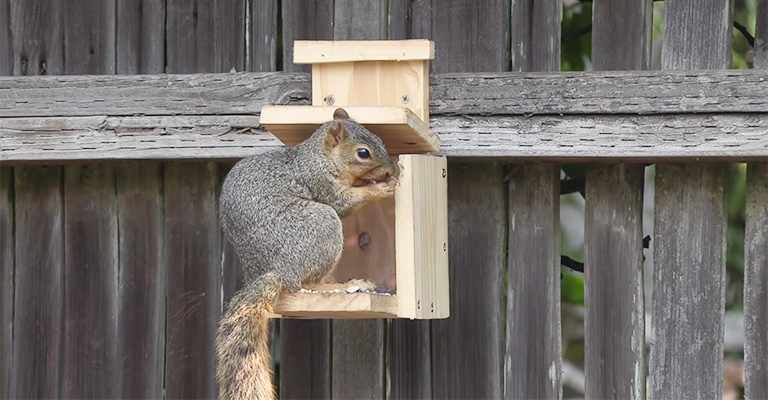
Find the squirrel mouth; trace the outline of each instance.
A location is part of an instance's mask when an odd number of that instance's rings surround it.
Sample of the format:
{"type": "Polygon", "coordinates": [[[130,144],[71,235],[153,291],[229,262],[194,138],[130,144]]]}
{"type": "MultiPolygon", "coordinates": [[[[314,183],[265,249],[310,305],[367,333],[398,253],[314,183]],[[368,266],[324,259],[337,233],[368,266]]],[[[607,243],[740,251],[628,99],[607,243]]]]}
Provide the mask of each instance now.
{"type": "Polygon", "coordinates": [[[356,187],[361,187],[372,186],[384,181],[385,180],[368,179],[358,178],[353,182],[353,186],[356,187]]]}

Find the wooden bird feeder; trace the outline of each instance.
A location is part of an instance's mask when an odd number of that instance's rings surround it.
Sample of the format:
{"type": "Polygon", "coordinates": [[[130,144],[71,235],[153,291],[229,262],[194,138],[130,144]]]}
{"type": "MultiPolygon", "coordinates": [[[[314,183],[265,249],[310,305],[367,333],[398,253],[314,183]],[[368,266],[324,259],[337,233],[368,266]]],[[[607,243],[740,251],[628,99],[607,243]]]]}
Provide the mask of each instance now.
{"type": "Polygon", "coordinates": [[[344,254],[333,275],[339,283],[352,279],[369,279],[390,292],[300,292],[283,295],[276,306],[276,316],[310,318],[401,318],[424,319],[447,318],[449,313],[447,206],[447,163],[445,157],[422,154],[439,150],[439,138],[429,127],[429,60],[434,58],[434,43],[427,40],[404,40],[400,41],[296,41],[294,45],[294,63],[312,65],[312,106],[269,106],[262,109],[260,122],[288,147],[300,143],[322,124],[333,119],[333,112],[342,106],[353,119],[381,137],[391,156],[400,165],[400,181],[394,198],[372,203],[343,220],[345,243],[344,254]]]}

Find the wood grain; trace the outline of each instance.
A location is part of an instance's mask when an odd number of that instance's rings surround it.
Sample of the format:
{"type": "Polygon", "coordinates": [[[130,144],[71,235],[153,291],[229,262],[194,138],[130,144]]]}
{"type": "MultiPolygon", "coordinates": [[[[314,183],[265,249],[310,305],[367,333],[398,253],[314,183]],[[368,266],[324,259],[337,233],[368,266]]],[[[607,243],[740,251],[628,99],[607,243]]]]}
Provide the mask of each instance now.
{"type": "Polygon", "coordinates": [[[509,200],[509,267],[507,300],[508,304],[505,368],[505,399],[541,398],[558,398],[562,396],[560,380],[561,371],[560,268],[559,169],[547,164],[523,164],[509,166],[509,200]]]}
{"type": "Polygon", "coordinates": [[[53,2],[42,0],[10,0],[10,30],[12,41],[13,63],[13,75],[60,75],[65,72],[64,57],[64,32],[62,20],[62,2],[58,1],[53,2]]]}
{"type": "Polygon", "coordinates": [[[0,0],[0,76],[8,75],[12,75],[13,71],[13,58],[11,29],[10,14],[10,0],[0,0]]]}
{"type": "Polygon", "coordinates": [[[156,74],[163,73],[165,69],[165,42],[164,34],[166,10],[165,0],[117,0],[117,9],[116,14],[119,18],[116,35],[116,74],[156,74]]]}
{"type": "Polygon", "coordinates": [[[14,191],[13,168],[1,167],[0,172],[0,352],[4,355],[0,359],[0,396],[11,399],[10,392],[13,362],[13,336],[14,314],[14,277],[15,273],[14,248],[14,191]]]}
{"type": "Polygon", "coordinates": [[[60,1],[61,5],[56,16],[61,18],[64,38],[62,45],[65,64],[64,73],[69,75],[80,74],[114,74],[116,70],[116,48],[115,50],[117,17],[115,13],[117,0],[65,0],[60,1]]]}
{"type": "MultiPolygon", "coordinates": [[[[559,225],[559,182],[560,166],[556,164],[508,165],[508,232],[506,349],[504,359],[504,395],[505,399],[530,398],[562,398],[561,365],[562,359],[560,302],[559,255],[560,240],[559,225]]],[[[555,0],[542,1],[516,0],[512,3],[512,71],[557,71],[560,67],[559,45],[561,18],[561,3],[555,0]]]]}
{"type": "MultiPolygon", "coordinates": [[[[586,398],[645,399],[645,310],[644,306],[642,237],[644,166],[635,164],[619,164],[593,167],[587,171],[586,183],[585,238],[584,250],[585,290],[585,352],[586,398]]],[[[598,2],[593,4],[592,62],[594,70],[640,70],[648,67],[652,10],[652,1],[616,0],[611,2],[598,2]],[[623,26],[618,32],[615,26],[623,26]]]]}
{"type": "Polygon", "coordinates": [[[309,72],[311,67],[304,65],[297,65],[293,63],[293,41],[298,40],[325,40],[334,39],[334,1],[327,1],[319,2],[311,0],[286,0],[281,3],[282,9],[282,46],[283,50],[282,71],[309,72]]]}
{"type": "Polygon", "coordinates": [[[165,388],[167,398],[215,398],[214,365],[216,327],[221,307],[221,286],[220,277],[221,247],[218,225],[216,193],[218,171],[215,163],[168,163],[164,167],[165,236],[167,275],[166,297],[167,301],[166,337],[165,388]]]}
{"type": "Polygon", "coordinates": [[[117,387],[114,383],[118,378],[117,355],[118,237],[114,166],[106,164],[90,164],[65,166],[64,197],[64,279],[64,312],[61,387],[63,397],[74,398],[110,398],[115,396],[117,387]]]}
{"type": "Polygon", "coordinates": [[[385,394],[384,324],[385,320],[332,320],[332,333],[331,398],[336,399],[383,399],[385,394]]]}
{"type": "MultiPolygon", "coordinates": [[[[656,179],[652,329],[654,340],[649,359],[649,398],[706,398],[721,397],[723,388],[723,318],[725,297],[726,227],[725,196],[726,166],[722,164],[657,164],[656,179]]],[[[729,68],[731,59],[732,21],[733,1],[711,0],[683,0],[669,3],[665,9],[665,29],[662,65],[663,69],[688,69],[729,68]]]]}
{"type": "Polygon", "coordinates": [[[64,208],[62,192],[62,167],[14,167],[15,217],[15,257],[13,345],[13,361],[10,398],[60,398],[59,377],[61,373],[62,347],[64,265],[64,208]]]}
{"type": "Polygon", "coordinates": [[[275,71],[277,66],[277,41],[279,40],[278,33],[278,4],[277,0],[252,0],[250,3],[250,50],[248,54],[250,65],[249,71],[256,72],[260,72],[275,71]]]}
{"type": "Polygon", "coordinates": [[[119,270],[117,349],[119,380],[116,396],[120,398],[148,399],[163,397],[165,324],[165,261],[163,207],[161,184],[162,168],[158,162],[131,162],[115,164],[117,202],[119,270]]]}
{"type": "Polygon", "coordinates": [[[280,376],[280,398],[291,399],[331,399],[331,349],[330,345],[331,335],[330,329],[331,325],[330,320],[282,320],[280,326],[281,351],[280,376]]]}
{"type": "Polygon", "coordinates": [[[748,164],[747,178],[746,228],[745,237],[744,327],[745,331],[744,354],[745,394],[747,398],[755,399],[768,397],[768,335],[764,329],[768,323],[768,233],[765,229],[768,225],[768,164],[748,164]]]}

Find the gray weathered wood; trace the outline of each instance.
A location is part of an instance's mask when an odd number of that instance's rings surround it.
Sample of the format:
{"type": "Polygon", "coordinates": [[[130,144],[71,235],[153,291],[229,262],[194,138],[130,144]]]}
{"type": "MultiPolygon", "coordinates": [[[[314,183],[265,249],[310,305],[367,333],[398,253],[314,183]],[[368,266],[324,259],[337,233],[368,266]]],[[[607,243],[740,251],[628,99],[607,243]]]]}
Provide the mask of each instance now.
{"type": "MultiPolygon", "coordinates": [[[[509,165],[508,199],[508,274],[506,348],[504,360],[504,395],[505,399],[554,398],[562,398],[561,377],[562,350],[561,337],[559,254],[560,241],[559,226],[559,180],[560,166],[556,164],[509,165]]],[[[538,1],[528,0],[514,0],[512,6],[513,14],[511,43],[512,51],[512,69],[516,71],[557,71],[560,67],[560,48],[561,2],[557,0],[538,1]]]]}
{"type": "MultiPolygon", "coordinates": [[[[765,229],[768,224],[768,166],[764,163],[756,163],[747,165],[747,190],[745,241],[744,302],[744,363],[745,397],[751,399],[768,398],[768,334],[764,331],[768,323],[768,234],[765,229]]],[[[758,0],[756,16],[754,64],[755,68],[768,69],[768,0],[758,0]]]]}
{"type": "Polygon", "coordinates": [[[250,67],[249,71],[256,72],[276,71],[277,58],[278,24],[277,20],[278,16],[278,7],[277,0],[252,0],[250,3],[250,50],[248,54],[250,67]]]}
{"type": "MultiPolygon", "coordinates": [[[[760,161],[768,157],[768,114],[720,114],[708,115],[580,116],[433,116],[430,122],[433,130],[441,137],[441,154],[453,157],[480,157],[607,161],[614,160],[639,162],[665,160],[709,160],[760,161]]],[[[258,153],[282,145],[275,137],[260,127],[256,116],[232,115],[228,116],[187,116],[34,118],[0,119],[0,161],[92,160],[105,159],[233,159],[258,153]]]]}
{"type": "Polygon", "coordinates": [[[586,180],[586,196],[584,262],[585,276],[585,356],[586,398],[644,399],[645,385],[644,293],[643,288],[642,219],[643,165],[621,164],[595,167],[588,172],[586,180]]]}
{"type": "Polygon", "coordinates": [[[0,351],[3,355],[0,359],[0,397],[11,398],[10,393],[13,359],[14,277],[14,192],[13,168],[0,167],[0,174],[0,351]]]}
{"type": "Polygon", "coordinates": [[[117,240],[118,236],[114,173],[114,168],[106,163],[65,166],[64,201],[64,233],[65,241],[64,254],[64,322],[63,327],[61,388],[63,398],[114,398],[117,387],[113,383],[117,378],[116,340],[117,336],[118,251],[117,240]]]}
{"type": "Polygon", "coordinates": [[[132,74],[163,73],[165,69],[164,48],[165,42],[164,34],[166,10],[164,0],[117,0],[117,9],[116,13],[119,18],[116,35],[116,74],[132,74]]]}
{"type": "MultiPolygon", "coordinates": [[[[768,72],[761,70],[716,70],[712,71],[659,71],[463,73],[432,74],[430,115],[539,115],[596,114],[623,115],[706,113],[768,113],[768,72]]],[[[310,78],[307,74],[281,72],[277,73],[242,73],[169,75],[18,77],[0,77],[0,117],[119,115],[234,114],[258,113],[265,104],[309,104],[310,78]]]]}
{"type": "MultiPolygon", "coordinates": [[[[649,398],[713,398],[722,396],[723,368],[723,319],[725,296],[725,265],[727,217],[725,211],[725,165],[711,164],[657,164],[656,172],[654,274],[652,325],[654,341],[649,360],[649,398]]],[[[729,0],[681,0],[666,4],[662,67],[666,69],[721,69],[730,67],[732,32],[731,22],[733,2],[729,0]]]]}
{"type": "Polygon", "coordinates": [[[289,399],[331,399],[331,348],[330,344],[331,336],[330,328],[331,324],[329,320],[281,320],[280,337],[281,341],[280,388],[280,398],[289,399]]]}
{"type": "Polygon", "coordinates": [[[282,9],[282,46],[283,50],[282,71],[298,71],[309,72],[312,67],[308,65],[294,65],[293,60],[293,41],[298,40],[329,40],[334,39],[334,1],[294,0],[285,0],[281,3],[282,9]]]}
{"type": "MultiPolygon", "coordinates": [[[[117,0],[79,0],[77,1],[62,1],[57,17],[61,18],[64,36],[63,48],[65,65],[64,74],[114,74],[116,70],[115,44],[117,19],[115,14],[117,0]]],[[[51,43],[56,46],[60,43],[51,43]]]]}
{"type": "Polygon", "coordinates": [[[117,344],[118,378],[120,383],[115,394],[119,398],[149,399],[162,397],[163,392],[165,325],[165,251],[163,241],[163,204],[160,178],[162,169],[160,163],[148,162],[119,163],[115,166],[117,202],[119,269],[117,344]]]}
{"type": "Polygon", "coordinates": [[[7,75],[12,75],[13,71],[13,61],[12,40],[10,26],[10,0],[0,0],[0,76],[7,75]]]}
{"type": "Polygon", "coordinates": [[[213,398],[216,394],[214,378],[215,333],[221,305],[220,259],[221,249],[218,225],[216,193],[218,172],[215,163],[170,163],[165,165],[164,176],[165,239],[167,274],[167,327],[165,375],[165,398],[213,398]]]}
{"type": "Polygon", "coordinates": [[[768,163],[759,164],[748,164],[745,245],[744,300],[744,326],[745,396],[749,399],[768,398],[768,334],[765,329],[768,324],[768,233],[767,229],[768,225],[768,163]]]}
{"type": "Polygon", "coordinates": [[[388,333],[388,347],[389,353],[387,362],[390,392],[388,398],[393,399],[427,399],[432,398],[431,345],[431,336],[430,321],[422,320],[393,319],[389,322],[390,326],[388,333]]]}
{"type": "Polygon", "coordinates": [[[12,40],[13,62],[13,75],[58,75],[65,73],[64,64],[63,27],[61,15],[63,6],[60,1],[32,0],[10,0],[10,28],[12,40]]]}
{"type": "MultiPolygon", "coordinates": [[[[643,280],[642,231],[644,166],[635,164],[618,164],[588,169],[586,181],[585,240],[584,248],[585,290],[585,352],[586,398],[645,399],[645,319],[643,280]]],[[[593,3],[592,62],[596,70],[644,69],[648,67],[652,1],[615,0],[593,3]]]]}
{"type": "Polygon", "coordinates": [[[376,0],[334,0],[334,40],[357,40],[386,39],[388,28],[387,8],[388,6],[387,2],[376,0]]]}
{"type": "Polygon", "coordinates": [[[331,399],[381,399],[385,397],[384,368],[384,320],[333,320],[332,324],[331,377],[331,399]]]}
{"type": "Polygon", "coordinates": [[[509,242],[508,259],[509,267],[507,300],[509,305],[507,320],[507,345],[505,361],[505,399],[550,398],[559,398],[563,395],[560,382],[561,370],[560,281],[559,169],[547,164],[521,164],[509,166],[509,242]]]}
{"type": "MultiPolygon", "coordinates": [[[[450,319],[432,321],[432,351],[431,360],[432,394],[434,398],[500,398],[502,394],[503,344],[503,279],[505,235],[504,185],[501,178],[501,167],[496,164],[469,164],[449,163],[448,174],[450,293],[450,319]]],[[[433,73],[461,71],[489,71],[496,72],[509,70],[509,3],[502,0],[479,2],[464,0],[441,1],[433,0],[412,3],[413,24],[411,29],[413,37],[427,37],[435,41],[436,58],[431,64],[433,73]]]]}
{"type": "Polygon", "coordinates": [[[14,170],[15,214],[15,254],[13,346],[13,361],[10,398],[60,398],[59,378],[61,371],[63,309],[64,259],[64,234],[63,229],[64,207],[62,195],[62,167],[24,167],[16,166],[14,170]]]}
{"type": "Polygon", "coordinates": [[[176,73],[244,71],[245,67],[245,2],[237,0],[221,0],[217,1],[199,0],[167,0],[167,72],[176,73]]]}

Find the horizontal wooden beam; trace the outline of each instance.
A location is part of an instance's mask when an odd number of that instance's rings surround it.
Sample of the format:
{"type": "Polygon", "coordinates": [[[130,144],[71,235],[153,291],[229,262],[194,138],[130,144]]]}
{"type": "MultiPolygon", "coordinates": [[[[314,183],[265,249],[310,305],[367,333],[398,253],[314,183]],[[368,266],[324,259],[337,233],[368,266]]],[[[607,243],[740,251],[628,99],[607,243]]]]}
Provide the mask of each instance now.
{"type": "MultiPolygon", "coordinates": [[[[621,160],[642,162],[674,159],[750,161],[768,159],[768,72],[753,70],[724,70],[720,71],[675,71],[549,73],[443,74],[431,78],[431,127],[441,137],[441,154],[453,157],[546,160],[621,160]]],[[[0,77],[0,162],[60,162],[82,160],[148,159],[236,159],[280,146],[278,141],[258,124],[261,107],[273,104],[309,104],[310,83],[308,74],[284,73],[235,73],[227,74],[99,76],[0,77]]]]}

